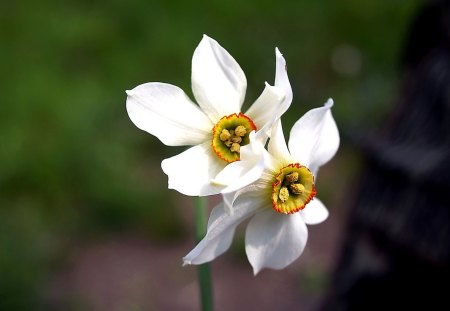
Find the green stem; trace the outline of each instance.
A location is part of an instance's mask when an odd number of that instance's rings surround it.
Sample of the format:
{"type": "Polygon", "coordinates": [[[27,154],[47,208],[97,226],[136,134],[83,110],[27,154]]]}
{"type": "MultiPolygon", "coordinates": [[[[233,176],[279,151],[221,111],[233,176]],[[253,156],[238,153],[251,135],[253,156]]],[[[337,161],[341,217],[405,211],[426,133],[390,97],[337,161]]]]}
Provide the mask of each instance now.
{"type": "MultiPolygon", "coordinates": [[[[213,311],[213,302],[212,287],[209,264],[203,264],[198,266],[198,273],[202,311],[213,311]]],[[[207,199],[204,197],[194,197],[195,212],[195,216],[196,238],[199,243],[206,233],[207,225],[207,199]]]]}

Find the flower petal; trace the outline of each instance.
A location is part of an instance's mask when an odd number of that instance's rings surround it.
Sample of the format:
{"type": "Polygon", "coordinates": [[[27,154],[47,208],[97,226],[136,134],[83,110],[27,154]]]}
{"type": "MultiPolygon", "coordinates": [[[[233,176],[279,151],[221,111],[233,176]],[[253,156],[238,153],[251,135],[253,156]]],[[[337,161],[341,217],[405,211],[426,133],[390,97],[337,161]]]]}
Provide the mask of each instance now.
{"type": "Polygon", "coordinates": [[[274,125],[271,132],[271,137],[268,144],[268,150],[271,155],[275,158],[281,161],[286,160],[284,161],[290,162],[291,157],[285,140],[281,122],[279,118],[274,125]]]}
{"type": "Polygon", "coordinates": [[[181,145],[194,145],[202,142],[208,139],[211,134],[212,123],[196,104],[194,104],[180,88],[169,84],[161,83],[147,83],[138,86],[131,90],[127,91],[128,95],[126,105],[128,114],[133,123],[139,128],[157,137],[166,145],[174,146],[181,145]]]}
{"type": "Polygon", "coordinates": [[[236,227],[243,221],[255,213],[259,206],[255,201],[250,200],[239,205],[239,208],[236,208],[234,214],[229,214],[226,210],[223,202],[222,202],[212,210],[208,223],[208,227],[206,235],[192,251],[183,258],[184,264],[201,264],[212,260],[226,251],[231,244],[236,227]]]}
{"type": "Polygon", "coordinates": [[[192,87],[195,98],[205,113],[209,116],[213,123],[216,123],[221,117],[240,112],[240,109],[244,100],[247,83],[245,75],[239,65],[230,54],[213,39],[205,35],[204,36],[194,53],[192,61],[192,87]]]}
{"type": "Polygon", "coordinates": [[[275,85],[283,90],[285,97],[282,104],[280,108],[280,114],[277,116],[280,117],[288,109],[291,103],[293,98],[293,94],[292,90],[287,73],[287,67],[286,62],[280,51],[276,47],[276,66],[275,85]]]}
{"type": "Polygon", "coordinates": [[[339,133],[335,122],[331,113],[331,108],[333,105],[333,100],[329,99],[323,107],[313,109],[309,111],[295,123],[290,133],[290,137],[288,145],[292,156],[297,161],[304,165],[309,167],[311,171],[316,172],[318,168],[330,160],[335,154],[339,146],[339,133]]]}
{"type": "Polygon", "coordinates": [[[222,188],[211,184],[210,180],[214,177],[225,167],[226,163],[218,158],[211,150],[210,142],[209,141],[199,145],[195,146],[173,157],[163,160],[161,165],[164,173],[168,175],[170,189],[174,189],[183,194],[193,196],[205,196],[219,193],[222,188]]]}
{"type": "Polygon", "coordinates": [[[286,62],[280,51],[276,47],[276,65],[275,86],[271,86],[266,83],[266,87],[262,94],[246,113],[246,115],[250,116],[257,126],[258,132],[268,136],[271,135],[270,131],[274,122],[276,122],[288,109],[292,101],[293,95],[291,86],[288,78],[287,71],[286,62]],[[276,98],[278,93],[283,98],[276,98]]]}
{"type": "Polygon", "coordinates": [[[231,163],[224,168],[211,182],[218,185],[225,186],[221,193],[228,193],[236,191],[250,184],[258,179],[261,175],[265,168],[263,156],[255,162],[245,161],[238,161],[231,163]]]}
{"type": "Polygon", "coordinates": [[[318,224],[322,222],[328,218],[329,212],[327,208],[325,206],[318,198],[315,198],[309,202],[304,209],[299,212],[302,217],[304,221],[307,225],[313,225],[318,224]]]}
{"type": "Polygon", "coordinates": [[[255,181],[260,177],[266,166],[265,163],[267,158],[263,143],[257,139],[256,133],[253,130],[250,134],[250,144],[241,147],[240,157],[240,161],[236,161],[227,165],[211,182],[218,185],[225,186],[225,187],[221,192],[222,194],[236,191],[246,186],[255,181]]]}
{"type": "MultiPolygon", "coordinates": [[[[283,101],[285,96],[281,88],[269,85],[267,82],[264,91],[248,110],[245,114],[251,118],[259,131],[266,123],[272,123],[278,117],[287,110],[280,112],[280,106],[283,101]]],[[[269,124],[270,128],[272,124],[269,124]]]]}
{"type": "Polygon", "coordinates": [[[270,209],[268,209],[255,215],[250,221],[247,227],[246,234],[246,250],[247,256],[252,266],[255,275],[263,268],[281,269],[286,267],[299,257],[302,253],[306,244],[308,234],[306,226],[299,213],[288,215],[282,215],[270,209]]]}

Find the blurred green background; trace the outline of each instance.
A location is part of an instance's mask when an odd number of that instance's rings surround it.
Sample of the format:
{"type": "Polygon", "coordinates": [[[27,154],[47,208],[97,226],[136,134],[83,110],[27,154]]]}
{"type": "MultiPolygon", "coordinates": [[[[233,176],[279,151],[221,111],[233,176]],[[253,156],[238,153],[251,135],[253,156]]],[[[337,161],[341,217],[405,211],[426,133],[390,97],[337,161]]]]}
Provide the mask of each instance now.
{"type": "Polygon", "coordinates": [[[181,196],[167,189],[167,179],[160,169],[160,160],[182,150],[166,147],[152,136],[137,129],[128,118],[125,108],[125,90],[145,82],[161,81],[180,86],[192,97],[190,86],[191,57],[203,34],[213,37],[232,54],[246,73],[248,84],[246,105],[252,103],[262,91],[265,80],[273,84],[275,67],[274,47],[278,47],[286,58],[295,100],[284,120],[285,131],[308,109],[321,105],[331,96],[336,104],[333,112],[342,135],[342,144],[338,162],[344,166],[331,165],[326,178],[321,178],[324,202],[330,202],[335,183],[342,182],[342,172],[354,171],[355,152],[348,143],[349,131],[369,131],[388,113],[395,96],[399,78],[398,63],[409,24],[421,2],[409,0],[383,1],[330,0],[318,1],[136,1],[0,1],[0,298],[0,310],[46,310],[41,288],[67,261],[67,255],[76,247],[99,237],[132,232],[157,243],[181,240],[190,232],[175,207],[181,196]]]}

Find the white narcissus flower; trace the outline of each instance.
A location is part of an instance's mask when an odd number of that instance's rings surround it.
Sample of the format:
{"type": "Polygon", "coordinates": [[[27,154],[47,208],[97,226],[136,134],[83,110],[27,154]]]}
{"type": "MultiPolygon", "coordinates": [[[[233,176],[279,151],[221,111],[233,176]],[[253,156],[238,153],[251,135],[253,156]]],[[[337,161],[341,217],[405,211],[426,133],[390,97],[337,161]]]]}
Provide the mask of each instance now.
{"type": "Polygon", "coordinates": [[[173,146],[192,145],[187,151],[162,161],[162,169],[168,175],[169,187],[186,195],[201,196],[219,193],[223,186],[209,182],[230,163],[240,159],[240,147],[249,143],[249,136],[252,131],[267,128],[288,109],[292,98],[292,92],[287,75],[285,60],[276,48],[276,69],[275,86],[266,85],[261,95],[245,113],[241,112],[246,90],[246,78],[241,68],[231,55],[214,40],[205,35],[193,54],[192,65],[192,90],[198,105],[194,104],[181,89],[173,85],[158,82],[142,84],[127,92],[126,106],[130,118],[137,127],[159,138],[166,145],[173,146]]]}
{"type": "MultiPolygon", "coordinates": [[[[339,147],[339,133],[331,112],[333,102],[331,98],[323,107],[312,109],[297,121],[291,130],[288,146],[285,141],[280,120],[275,123],[268,145],[268,151],[262,148],[254,148],[264,154],[264,169],[259,179],[237,191],[224,194],[224,201],[212,210],[206,236],[190,253],[183,258],[184,264],[201,264],[212,260],[226,251],[231,244],[236,226],[246,219],[251,218],[246,229],[245,243],[247,256],[252,266],[255,275],[263,268],[283,269],[301,255],[306,244],[308,233],[306,225],[318,224],[328,218],[328,211],[321,201],[315,197],[316,193],[314,179],[319,168],[333,157],[339,147]],[[231,205],[231,214],[225,205],[231,205]]],[[[236,168],[236,174],[247,169],[244,164],[252,165],[252,159],[246,159],[244,154],[240,162],[244,167],[236,168]]]]}

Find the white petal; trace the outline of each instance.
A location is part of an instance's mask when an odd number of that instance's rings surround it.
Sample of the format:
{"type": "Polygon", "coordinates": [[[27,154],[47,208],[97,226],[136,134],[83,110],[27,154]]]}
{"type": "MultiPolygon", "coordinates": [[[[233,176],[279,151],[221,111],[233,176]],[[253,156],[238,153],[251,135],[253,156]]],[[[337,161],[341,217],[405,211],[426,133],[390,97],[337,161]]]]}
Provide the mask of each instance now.
{"type": "Polygon", "coordinates": [[[322,222],[328,218],[329,212],[327,208],[324,205],[318,198],[314,198],[313,200],[308,203],[304,209],[299,212],[302,217],[304,221],[307,225],[313,225],[318,224],[322,222]]]}
{"type": "Polygon", "coordinates": [[[283,90],[285,97],[282,104],[280,108],[280,114],[277,116],[279,117],[288,109],[291,103],[293,98],[293,94],[292,90],[287,73],[287,67],[286,62],[280,51],[276,47],[276,66],[275,85],[283,90]]]}
{"type": "Polygon", "coordinates": [[[228,193],[236,191],[248,185],[257,180],[261,175],[265,168],[264,163],[264,159],[262,156],[257,162],[243,161],[238,161],[231,163],[224,168],[211,182],[214,184],[225,186],[221,193],[228,193]]]}
{"type": "Polygon", "coordinates": [[[267,194],[267,187],[269,181],[262,181],[264,174],[259,181],[251,184],[240,189],[234,192],[230,192],[222,193],[223,200],[228,213],[232,214],[236,208],[239,208],[239,205],[248,201],[259,202],[261,203],[256,203],[263,207],[267,207],[268,202],[266,192],[267,194]]]}
{"type": "MultiPolygon", "coordinates": [[[[259,150],[264,149],[268,139],[270,135],[270,132],[274,122],[275,122],[276,118],[273,118],[269,123],[265,124],[262,128],[257,131],[252,131],[250,134],[250,144],[252,144],[252,149],[256,149],[251,152],[255,152],[255,150],[259,150]]],[[[243,157],[245,157],[245,150],[244,153],[243,157]]]]}
{"type": "Polygon", "coordinates": [[[292,156],[297,161],[304,165],[309,167],[313,171],[330,160],[335,154],[339,146],[339,133],[335,122],[331,113],[331,108],[334,102],[330,98],[327,103],[322,107],[310,110],[295,123],[291,131],[288,145],[292,156]]]}
{"type": "Polygon", "coordinates": [[[250,144],[241,147],[240,160],[229,164],[216,176],[212,182],[226,187],[220,193],[228,193],[236,191],[239,189],[244,187],[255,181],[260,177],[266,166],[265,164],[266,158],[264,155],[265,152],[264,145],[260,140],[258,140],[254,131],[250,132],[250,144]]]}
{"type": "Polygon", "coordinates": [[[214,40],[205,35],[204,36],[194,53],[192,61],[192,87],[195,98],[204,111],[215,124],[222,117],[235,113],[239,113],[245,96],[247,82],[245,75],[239,65],[229,53],[214,40]]]}
{"type": "Polygon", "coordinates": [[[211,149],[209,141],[199,145],[195,146],[173,157],[163,160],[161,165],[164,173],[168,175],[170,189],[174,189],[183,194],[193,196],[202,196],[215,194],[219,193],[222,188],[211,184],[210,180],[220,172],[225,167],[226,163],[218,158],[211,149]]]}
{"type": "Polygon", "coordinates": [[[275,158],[281,161],[285,160],[290,162],[291,157],[285,140],[281,122],[279,118],[274,125],[272,129],[271,137],[268,144],[268,150],[271,155],[275,158]]]}
{"type": "Polygon", "coordinates": [[[255,124],[258,130],[264,127],[267,123],[269,123],[268,127],[271,127],[275,119],[280,115],[285,112],[285,110],[281,112],[281,107],[280,106],[284,99],[284,95],[283,91],[279,88],[269,85],[267,82],[264,91],[248,110],[245,114],[250,117],[255,124]]]}
{"type": "Polygon", "coordinates": [[[183,145],[193,145],[201,143],[210,137],[213,125],[206,115],[202,112],[198,106],[194,104],[180,88],[169,84],[161,83],[147,83],[138,86],[131,90],[127,91],[128,96],[126,103],[127,111],[132,122],[139,128],[159,138],[164,144],[172,146],[183,145]]]}
{"type": "Polygon", "coordinates": [[[290,215],[283,215],[271,209],[256,214],[249,222],[246,232],[246,250],[247,256],[252,266],[255,276],[262,268],[282,269],[289,265],[301,255],[306,244],[308,234],[306,226],[301,217],[298,213],[290,215]]]}
{"type": "Polygon", "coordinates": [[[276,47],[276,65],[275,86],[273,87],[266,83],[266,88],[262,94],[246,113],[256,123],[259,134],[260,133],[266,134],[267,136],[271,135],[270,131],[274,123],[286,112],[290,105],[293,97],[292,90],[287,73],[286,61],[280,52],[276,47]],[[276,98],[277,93],[278,95],[284,97],[276,98]]]}
{"type": "Polygon", "coordinates": [[[241,148],[240,159],[243,161],[251,161],[261,157],[261,156],[265,150],[265,146],[267,139],[267,137],[260,136],[259,137],[258,132],[252,131],[249,135],[250,142],[249,144],[242,147],[241,148]]]}
{"type": "Polygon", "coordinates": [[[229,214],[225,209],[223,203],[221,203],[212,210],[208,225],[207,234],[193,250],[183,258],[184,264],[201,264],[212,260],[226,251],[230,246],[236,227],[243,221],[255,213],[255,212],[259,207],[255,201],[246,201],[237,208],[233,214],[229,214]]]}

